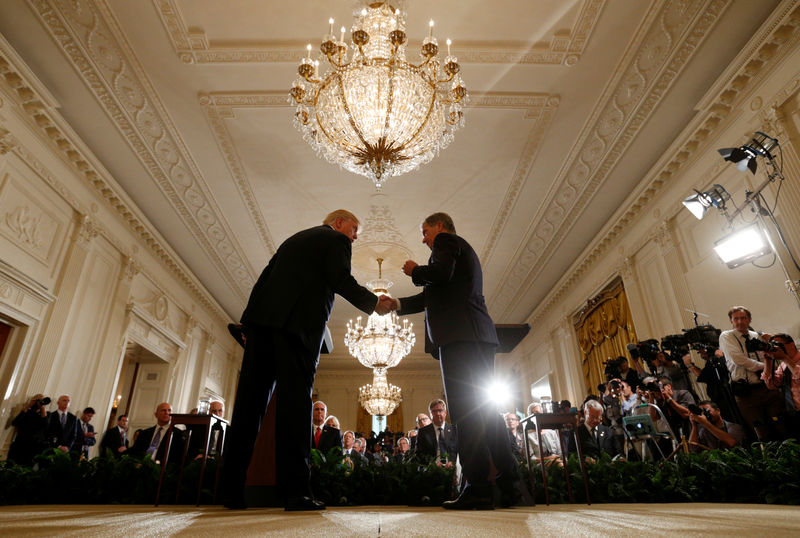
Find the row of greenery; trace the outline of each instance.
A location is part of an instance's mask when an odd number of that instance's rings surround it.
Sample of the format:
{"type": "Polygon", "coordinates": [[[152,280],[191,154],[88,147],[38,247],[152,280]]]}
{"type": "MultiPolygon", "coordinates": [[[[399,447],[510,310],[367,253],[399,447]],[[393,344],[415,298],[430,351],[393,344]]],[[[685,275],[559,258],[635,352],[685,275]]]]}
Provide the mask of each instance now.
{"type": "MultiPolygon", "coordinates": [[[[755,444],[749,448],[678,455],[674,461],[660,463],[613,461],[607,458],[585,465],[592,503],[672,502],[730,502],[743,503],[800,504],[800,445],[792,439],[781,443],[755,444]]],[[[58,450],[49,450],[36,457],[34,469],[0,462],[0,504],[150,504],[154,502],[161,468],[148,459],[140,460],[125,456],[118,460],[112,457],[77,462],[58,450]]],[[[413,457],[407,462],[373,466],[352,462],[335,449],[325,456],[312,450],[312,487],[317,497],[331,505],[436,505],[449,498],[453,491],[453,470],[431,464],[422,464],[413,457]]],[[[569,502],[563,469],[554,464],[547,470],[550,503],[569,502]]],[[[179,499],[180,503],[194,504],[200,468],[199,462],[191,462],[185,468],[179,499]]],[[[567,463],[575,502],[586,502],[579,462],[573,456],[567,463]]],[[[174,502],[177,482],[177,469],[169,468],[162,490],[161,503],[174,502]]],[[[217,464],[211,459],[206,468],[201,504],[209,504],[217,464]]],[[[545,502],[540,469],[537,465],[533,470],[536,504],[545,502]]],[[[520,469],[527,484],[528,471],[523,465],[520,469]]]]}

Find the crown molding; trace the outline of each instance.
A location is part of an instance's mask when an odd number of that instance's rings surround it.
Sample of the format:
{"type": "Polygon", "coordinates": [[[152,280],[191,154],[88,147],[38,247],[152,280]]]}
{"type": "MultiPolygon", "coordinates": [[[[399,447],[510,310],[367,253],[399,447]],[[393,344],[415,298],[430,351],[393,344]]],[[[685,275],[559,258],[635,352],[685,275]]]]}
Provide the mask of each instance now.
{"type": "Polygon", "coordinates": [[[244,303],[256,278],[255,274],[194,161],[119,26],[106,0],[77,0],[68,7],[53,0],[28,0],[31,7],[98,102],[106,112],[185,224],[188,230],[207,254],[221,276],[238,298],[244,303]]]}
{"type": "Polygon", "coordinates": [[[604,94],[541,205],[540,212],[534,217],[516,256],[512,259],[500,280],[501,284],[490,299],[489,306],[500,318],[507,317],[538,276],[556,249],[602,185],[607,181],[612,170],[663,98],[670,87],[730,4],[732,0],[707,0],[693,3],[654,3],[625,54],[620,70],[612,77],[604,94]]]}
{"type": "MultiPolygon", "coordinates": [[[[152,0],[175,52],[183,63],[190,64],[270,63],[294,63],[305,54],[306,43],[315,42],[317,38],[278,41],[274,40],[255,43],[231,41],[219,42],[210,39],[202,29],[189,28],[180,8],[175,0],[152,0]]],[[[480,42],[461,41],[454,49],[461,63],[562,65],[570,67],[577,64],[595,28],[607,0],[582,0],[582,5],[573,27],[567,31],[557,33],[548,44],[480,42]]]]}
{"type": "MultiPolygon", "coordinates": [[[[38,88],[44,87],[24,65],[7,41],[0,35],[0,84],[9,96],[13,97],[22,117],[30,127],[62,160],[118,216],[134,237],[138,238],[155,258],[185,287],[212,316],[225,323],[229,323],[230,317],[213,298],[129,197],[55,109],[55,102],[48,94],[39,95],[38,88]]],[[[10,151],[23,161],[77,212],[86,215],[94,212],[92,207],[87,207],[24,144],[8,133],[10,151]]],[[[99,223],[95,223],[100,234],[122,253],[126,253],[130,250],[106,228],[99,223]]],[[[170,289],[148,273],[149,278],[164,290],[170,289]]]]}
{"type": "MultiPolygon", "coordinates": [[[[744,49],[748,54],[739,56],[721,76],[727,84],[715,84],[701,101],[702,109],[651,170],[636,189],[582,254],[536,308],[528,319],[532,326],[537,326],[570,292],[633,226],[645,210],[669,183],[691,164],[710,144],[711,135],[724,129],[735,117],[733,103],[741,103],[764,73],[775,67],[786,55],[800,44],[800,7],[796,0],[785,0],[762,26],[744,49]]],[[[614,270],[620,273],[631,272],[630,256],[654,238],[649,234],[642,234],[631,248],[626,248],[625,261],[614,270]]],[[[795,76],[774,99],[758,100],[764,110],[774,106],[789,96],[785,88],[795,89],[800,86],[800,77],[795,76]]],[[[700,177],[712,178],[717,176],[728,163],[718,162],[700,177]]],[[[664,215],[666,219],[672,218],[682,208],[676,207],[672,215],[664,215]]]]}

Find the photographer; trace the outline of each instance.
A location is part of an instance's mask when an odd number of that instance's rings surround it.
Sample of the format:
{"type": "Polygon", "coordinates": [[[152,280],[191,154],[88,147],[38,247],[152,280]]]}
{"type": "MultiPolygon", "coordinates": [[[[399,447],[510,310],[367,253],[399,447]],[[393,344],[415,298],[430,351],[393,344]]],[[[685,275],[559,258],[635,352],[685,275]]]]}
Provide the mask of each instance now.
{"type": "Polygon", "coordinates": [[[16,429],[16,435],[10,447],[7,459],[21,465],[31,465],[33,457],[43,451],[47,446],[45,434],[47,415],[45,406],[51,402],[50,398],[46,398],[41,394],[36,394],[13,420],[12,424],[16,429]]]}
{"type": "Polygon", "coordinates": [[[655,367],[655,374],[659,377],[665,376],[670,378],[672,386],[677,390],[685,391],[689,389],[689,384],[680,367],[665,351],[659,351],[656,355],[652,363],[655,367]]]}
{"type": "Polygon", "coordinates": [[[694,363],[690,354],[683,355],[682,360],[690,372],[696,376],[696,382],[705,384],[709,399],[719,406],[722,417],[726,420],[742,423],[742,420],[730,389],[730,377],[724,361],[724,354],[719,348],[708,346],[696,348],[701,359],[705,362],[702,368],[694,363]]]}
{"type": "Polygon", "coordinates": [[[762,374],[762,378],[768,388],[782,390],[786,409],[793,418],[795,427],[791,430],[796,431],[798,412],[800,408],[800,354],[791,336],[782,333],[774,336],[770,342],[776,347],[773,351],[765,352],[765,367],[762,374]],[[773,367],[774,361],[778,361],[777,366],[773,367]]]}
{"type": "Polygon", "coordinates": [[[780,392],[768,389],[760,377],[765,365],[759,358],[764,354],[760,351],[753,351],[754,346],[761,347],[759,334],[750,329],[752,318],[750,311],[742,306],[733,306],[728,313],[733,329],[720,333],[719,346],[725,357],[731,380],[731,387],[741,414],[748,427],[754,430],[759,440],[783,440],[785,431],[782,425],[776,422],[773,418],[781,415],[785,407],[780,392]]]}
{"type": "Polygon", "coordinates": [[[744,429],[738,424],[726,421],[722,418],[719,407],[713,402],[707,400],[700,402],[699,406],[691,406],[690,420],[692,425],[690,440],[691,450],[696,452],[702,450],[724,448],[731,448],[742,445],[745,437],[744,429]]]}

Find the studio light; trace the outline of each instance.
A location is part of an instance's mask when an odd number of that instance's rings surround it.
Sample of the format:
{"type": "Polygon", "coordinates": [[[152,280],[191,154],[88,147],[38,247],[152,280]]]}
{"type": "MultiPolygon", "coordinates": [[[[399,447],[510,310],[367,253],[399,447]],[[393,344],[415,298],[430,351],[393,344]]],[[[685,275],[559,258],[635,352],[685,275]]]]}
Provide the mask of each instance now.
{"type": "Polygon", "coordinates": [[[705,216],[709,208],[714,207],[724,212],[725,210],[725,202],[730,199],[730,195],[722,185],[715,184],[711,190],[704,192],[695,190],[695,194],[688,197],[681,203],[699,220],[705,216]]]}
{"type": "Polygon", "coordinates": [[[755,175],[757,168],[756,156],[762,156],[772,160],[773,156],[770,152],[778,143],[777,139],[770,137],[763,132],[757,131],[749,143],[738,148],[724,148],[717,150],[725,160],[736,163],[738,170],[743,172],[749,169],[755,175]]]}
{"type": "Polygon", "coordinates": [[[737,230],[715,242],[714,250],[723,262],[730,268],[735,268],[770,253],[771,249],[761,229],[755,224],[737,230]]]}

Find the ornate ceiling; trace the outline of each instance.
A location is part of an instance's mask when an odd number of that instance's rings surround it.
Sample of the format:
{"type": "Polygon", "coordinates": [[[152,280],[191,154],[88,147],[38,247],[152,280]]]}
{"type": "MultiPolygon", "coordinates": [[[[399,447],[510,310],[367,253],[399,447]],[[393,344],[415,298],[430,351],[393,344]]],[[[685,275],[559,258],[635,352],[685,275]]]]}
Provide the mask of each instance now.
{"type": "MultiPolygon", "coordinates": [[[[496,323],[523,323],[693,118],[703,96],[777,4],[775,0],[535,0],[470,0],[408,1],[410,50],[416,50],[432,17],[440,40],[451,37],[472,97],[465,128],[435,161],[410,174],[392,179],[378,194],[367,179],[347,173],[317,157],[292,126],[293,109],[286,97],[307,42],[318,45],[330,16],[349,27],[352,0],[96,0],[5,0],[0,3],[0,31],[51,92],[58,110],[148,219],[231,317],[238,319],[254,281],[279,243],[299,229],[316,225],[328,211],[344,206],[360,216],[364,225],[353,254],[354,273],[361,282],[377,276],[375,257],[385,257],[384,276],[394,280],[396,297],[415,292],[399,267],[408,256],[423,263],[429,255],[419,233],[419,221],[436,210],[452,214],[459,233],[471,242],[483,262],[485,295],[496,323]]],[[[339,299],[331,324],[335,344],[341,344],[346,320],[356,311],[339,299]]]]}

